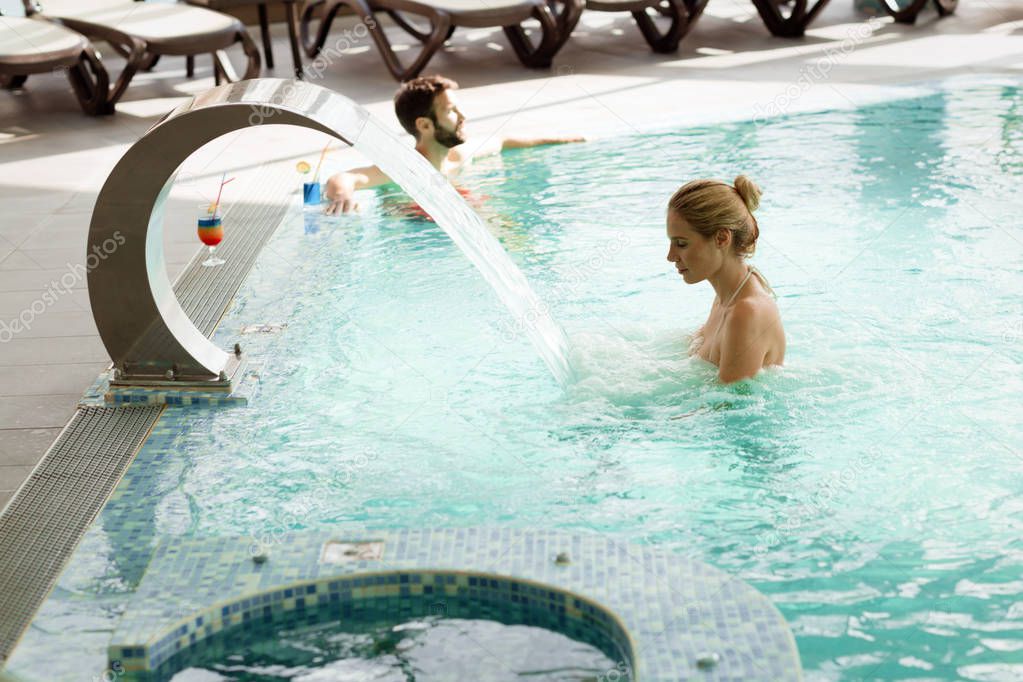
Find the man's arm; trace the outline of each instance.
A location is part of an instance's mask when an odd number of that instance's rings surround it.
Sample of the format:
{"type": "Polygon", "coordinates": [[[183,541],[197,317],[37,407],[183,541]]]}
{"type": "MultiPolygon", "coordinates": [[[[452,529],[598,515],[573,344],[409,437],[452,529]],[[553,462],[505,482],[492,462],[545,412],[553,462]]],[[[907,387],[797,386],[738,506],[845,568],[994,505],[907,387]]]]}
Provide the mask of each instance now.
{"type": "Polygon", "coordinates": [[[470,154],[456,146],[452,151],[460,154],[462,159],[466,161],[470,158],[478,158],[501,153],[506,150],[549,145],[584,142],[586,138],[580,137],[549,137],[545,138],[489,138],[480,147],[472,148],[471,144],[461,145],[472,151],[470,154]]]}
{"type": "Polygon", "coordinates": [[[370,166],[354,169],[333,175],[327,181],[324,194],[330,203],[325,210],[325,214],[334,215],[340,212],[347,213],[357,209],[358,205],[354,200],[353,195],[356,190],[387,184],[392,180],[376,166],[370,166]]]}
{"type": "Polygon", "coordinates": [[[584,142],[585,138],[578,136],[573,136],[569,137],[524,138],[506,138],[502,140],[501,147],[501,151],[512,149],[525,148],[548,145],[556,145],[560,144],[584,142]]]}

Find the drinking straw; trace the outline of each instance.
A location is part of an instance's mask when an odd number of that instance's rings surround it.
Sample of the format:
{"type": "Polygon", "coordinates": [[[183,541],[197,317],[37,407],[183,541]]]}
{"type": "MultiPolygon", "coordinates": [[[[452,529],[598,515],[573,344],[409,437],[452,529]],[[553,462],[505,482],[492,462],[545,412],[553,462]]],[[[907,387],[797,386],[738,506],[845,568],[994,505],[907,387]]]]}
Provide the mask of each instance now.
{"type": "Polygon", "coordinates": [[[319,158],[314,175],[313,182],[315,183],[319,181],[319,174],[321,166],[327,152],[328,152],[331,142],[329,138],[327,144],[323,149],[319,158]]]}
{"type": "Polygon", "coordinates": [[[222,181],[219,188],[217,196],[210,212],[211,215],[216,215],[224,185],[225,185],[237,178],[234,177],[233,178],[225,180],[226,176],[226,171],[222,176],[222,181]]]}

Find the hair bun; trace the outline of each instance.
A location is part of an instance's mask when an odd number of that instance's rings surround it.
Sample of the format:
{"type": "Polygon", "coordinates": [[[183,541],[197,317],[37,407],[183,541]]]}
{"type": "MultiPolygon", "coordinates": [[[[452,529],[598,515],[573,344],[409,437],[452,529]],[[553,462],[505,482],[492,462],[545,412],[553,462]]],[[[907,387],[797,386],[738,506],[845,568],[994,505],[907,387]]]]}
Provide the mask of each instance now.
{"type": "Polygon", "coordinates": [[[759,207],[762,191],[759,186],[748,177],[744,175],[738,175],[734,181],[734,188],[751,213],[759,207]]]}

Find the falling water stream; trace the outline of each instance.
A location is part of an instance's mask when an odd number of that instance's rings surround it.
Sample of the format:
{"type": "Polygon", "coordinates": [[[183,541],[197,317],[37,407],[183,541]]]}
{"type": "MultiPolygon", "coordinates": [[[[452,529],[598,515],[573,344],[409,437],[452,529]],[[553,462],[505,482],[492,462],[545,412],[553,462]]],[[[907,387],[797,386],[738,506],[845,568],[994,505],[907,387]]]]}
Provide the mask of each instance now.
{"type": "Polygon", "coordinates": [[[507,252],[446,178],[439,174],[418,152],[410,148],[370,116],[367,123],[353,144],[354,148],[364,154],[407,192],[439,225],[480,273],[512,315],[516,330],[525,333],[551,372],[562,386],[572,378],[572,370],[568,360],[569,346],[564,330],[551,318],[548,306],[535,294],[522,272],[510,258],[507,252]]]}

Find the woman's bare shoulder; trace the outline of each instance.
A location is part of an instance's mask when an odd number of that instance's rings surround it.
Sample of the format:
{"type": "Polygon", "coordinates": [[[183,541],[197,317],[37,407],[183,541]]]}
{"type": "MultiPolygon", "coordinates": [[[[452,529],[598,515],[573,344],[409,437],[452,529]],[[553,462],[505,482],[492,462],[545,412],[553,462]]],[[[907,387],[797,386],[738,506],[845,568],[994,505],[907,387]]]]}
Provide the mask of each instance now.
{"type": "Polygon", "coordinates": [[[746,329],[751,330],[758,330],[776,323],[780,316],[776,302],[772,297],[765,294],[744,297],[734,302],[726,321],[727,328],[738,330],[746,329]]]}

